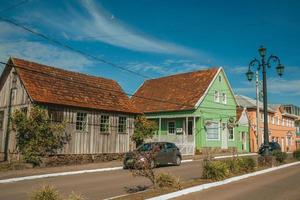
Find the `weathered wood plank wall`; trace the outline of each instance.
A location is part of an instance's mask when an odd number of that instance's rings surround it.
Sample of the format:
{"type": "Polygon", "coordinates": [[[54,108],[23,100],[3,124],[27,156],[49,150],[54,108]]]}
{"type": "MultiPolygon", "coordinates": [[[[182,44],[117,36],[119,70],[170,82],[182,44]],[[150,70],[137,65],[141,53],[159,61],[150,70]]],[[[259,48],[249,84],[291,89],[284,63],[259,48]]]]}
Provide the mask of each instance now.
{"type": "MultiPolygon", "coordinates": [[[[3,156],[5,147],[5,140],[7,131],[8,115],[9,115],[8,111],[9,103],[11,106],[11,113],[15,112],[14,111],[14,110],[26,107],[29,109],[31,105],[31,102],[29,97],[23,85],[18,77],[19,76],[14,75],[15,70],[11,68],[12,69],[6,73],[8,74],[4,77],[5,82],[1,85],[0,90],[0,111],[4,111],[4,121],[2,125],[2,128],[0,128],[0,151],[1,157],[3,156]],[[13,80],[15,76],[15,84],[13,80]],[[11,90],[13,91],[11,96],[11,90]],[[10,97],[11,99],[11,105],[10,102],[10,97]],[[11,89],[14,88],[13,90],[11,89]]],[[[9,140],[9,145],[8,149],[10,153],[14,154],[17,153],[15,135],[16,137],[16,132],[12,130],[10,131],[9,140]]]]}
{"type": "Polygon", "coordinates": [[[66,125],[66,132],[71,135],[71,141],[65,145],[64,149],[59,153],[64,154],[86,154],[109,153],[120,153],[128,151],[130,147],[130,137],[133,133],[134,129],[134,116],[130,115],[114,113],[93,111],[88,111],[77,109],[48,106],[49,109],[54,109],[58,111],[62,111],[66,125]],[[87,131],[80,131],[76,130],[76,116],[77,112],[83,112],[87,113],[87,131]],[[109,127],[109,133],[100,133],[100,121],[101,115],[109,115],[110,126],[109,127]],[[126,133],[118,133],[118,121],[120,116],[126,117],[126,133]]]}

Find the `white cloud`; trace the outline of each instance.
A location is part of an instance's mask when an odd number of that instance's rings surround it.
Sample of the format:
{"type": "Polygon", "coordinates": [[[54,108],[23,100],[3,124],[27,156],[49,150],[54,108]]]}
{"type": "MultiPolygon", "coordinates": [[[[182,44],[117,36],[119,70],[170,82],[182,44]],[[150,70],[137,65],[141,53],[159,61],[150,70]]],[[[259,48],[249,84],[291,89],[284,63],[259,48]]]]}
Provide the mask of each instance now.
{"type": "Polygon", "coordinates": [[[193,62],[194,61],[186,60],[177,60],[167,59],[162,62],[154,64],[155,63],[145,62],[131,62],[126,64],[128,68],[134,71],[139,71],[143,73],[149,72],[151,73],[155,73],[161,75],[167,75],[179,73],[187,72],[205,69],[209,68],[208,66],[193,62]]]}
{"type": "Polygon", "coordinates": [[[70,52],[65,50],[63,50],[54,46],[41,43],[37,42],[23,41],[7,42],[1,41],[0,46],[0,57],[1,61],[6,61],[11,56],[33,61],[38,62],[52,66],[59,67],[71,70],[80,71],[86,66],[91,65],[93,61],[91,61],[86,58],[75,53],[70,52]]]}
{"type": "MultiPolygon", "coordinates": [[[[68,5],[65,13],[52,13],[48,11],[47,14],[41,14],[33,11],[30,18],[31,22],[36,20],[36,23],[46,24],[58,33],[65,39],[75,40],[96,41],[131,50],[142,52],[149,52],[153,53],[177,55],[200,59],[203,58],[207,59],[205,54],[203,53],[171,42],[163,41],[147,35],[146,34],[136,30],[123,22],[114,15],[111,14],[98,4],[91,0],[84,0],[80,1],[81,10],[80,10],[71,4],[68,5]]],[[[26,22],[30,24],[30,21],[26,22]]]]}
{"type": "MultiPolygon", "coordinates": [[[[267,80],[267,85],[268,93],[273,94],[283,95],[292,96],[300,96],[300,80],[288,80],[280,78],[271,78],[267,80]]],[[[246,87],[239,87],[234,89],[235,93],[247,94],[251,94],[255,93],[255,86],[253,82],[252,87],[250,84],[252,83],[248,83],[244,86],[246,87]]]]}
{"type": "Polygon", "coordinates": [[[273,78],[268,80],[268,91],[275,94],[286,94],[290,96],[299,96],[300,94],[300,80],[288,80],[280,78],[273,78]]]}
{"type": "Polygon", "coordinates": [[[228,73],[237,74],[245,74],[247,72],[248,68],[247,66],[240,66],[232,67],[226,66],[225,68],[228,73]]]}

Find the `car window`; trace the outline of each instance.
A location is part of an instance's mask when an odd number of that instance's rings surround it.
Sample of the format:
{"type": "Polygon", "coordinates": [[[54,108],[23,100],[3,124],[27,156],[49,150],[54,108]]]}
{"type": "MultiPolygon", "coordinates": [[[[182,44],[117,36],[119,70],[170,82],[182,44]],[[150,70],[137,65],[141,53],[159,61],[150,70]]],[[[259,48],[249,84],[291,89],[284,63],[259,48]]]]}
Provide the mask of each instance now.
{"type": "Polygon", "coordinates": [[[172,143],[166,143],[166,147],[167,149],[171,149],[175,147],[174,146],[172,143]]]}
{"type": "Polygon", "coordinates": [[[149,143],[145,143],[147,144],[144,144],[137,148],[139,149],[136,150],[141,151],[150,151],[151,149],[151,144],[149,143]]]}

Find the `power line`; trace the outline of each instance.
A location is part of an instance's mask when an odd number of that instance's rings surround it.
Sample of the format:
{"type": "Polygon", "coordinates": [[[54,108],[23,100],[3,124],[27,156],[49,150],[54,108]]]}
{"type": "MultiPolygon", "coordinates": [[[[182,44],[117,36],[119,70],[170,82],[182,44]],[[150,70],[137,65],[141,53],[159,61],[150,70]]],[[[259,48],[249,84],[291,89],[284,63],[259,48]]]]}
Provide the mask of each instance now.
{"type": "MultiPolygon", "coordinates": [[[[43,72],[30,69],[29,69],[25,67],[12,64],[10,64],[3,62],[0,61],[0,64],[7,65],[14,67],[20,68],[31,72],[33,73],[37,73],[45,76],[52,77],[56,78],[57,79],[69,82],[71,82],[97,89],[101,89],[106,91],[118,93],[122,94],[126,93],[125,94],[129,96],[147,100],[152,101],[154,101],[164,103],[173,104],[183,106],[193,107],[196,105],[182,103],[171,101],[164,100],[153,98],[146,97],[126,92],[122,92],[102,87],[96,86],[89,84],[73,80],[61,77],[59,77],[43,72]]],[[[237,110],[235,109],[223,108],[209,107],[205,106],[201,106],[200,108],[211,109],[216,110],[214,109],[223,110],[237,110]]]]}
{"type": "Polygon", "coordinates": [[[78,49],[72,47],[57,40],[51,38],[44,34],[31,29],[16,22],[10,19],[4,18],[0,16],[0,20],[8,23],[17,27],[21,28],[26,31],[31,33],[52,43],[56,45],[60,46],[71,51],[76,52],[76,53],[84,56],[85,57],[98,61],[103,62],[101,63],[107,64],[113,67],[118,68],[124,71],[134,74],[143,78],[152,78],[134,71],[118,65],[106,60],[93,55],[87,53],[78,49]]]}
{"type": "Polygon", "coordinates": [[[10,10],[20,6],[24,4],[29,2],[31,0],[22,0],[24,1],[20,1],[20,2],[10,6],[6,8],[1,10],[0,13],[6,12],[10,10]]]}
{"type": "MultiPolygon", "coordinates": [[[[44,34],[31,29],[18,23],[17,22],[10,19],[4,18],[0,16],[0,20],[4,21],[15,26],[20,28],[37,36],[54,44],[62,47],[91,59],[96,60],[122,70],[134,74],[143,78],[144,79],[152,79],[152,77],[142,74],[132,70],[128,69],[124,67],[111,62],[93,55],[87,53],[81,50],[77,49],[74,48],[57,40],[54,39],[44,34]]],[[[191,90],[187,88],[182,88],[177,86],[177,88],[187,91],[195,92],[195,90],[191,90]]]]}

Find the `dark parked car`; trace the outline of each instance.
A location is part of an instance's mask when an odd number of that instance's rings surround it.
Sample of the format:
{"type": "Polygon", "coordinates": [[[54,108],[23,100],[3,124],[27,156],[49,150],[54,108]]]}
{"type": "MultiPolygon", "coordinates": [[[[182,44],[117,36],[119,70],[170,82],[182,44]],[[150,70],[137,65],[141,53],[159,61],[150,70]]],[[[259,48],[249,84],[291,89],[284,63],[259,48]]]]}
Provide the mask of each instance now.
{"type": "MultiPolygon", "coordinates": [[[[279,143],[277,142],[269,142],[269,151],[272,152],[276,150],[277,151],[281,151],[281,147],[279,143]]],[[[263,144],[262,144],[259,149],[258,154],[260,154],[260,155],[264,153],[265,152],[265,148],[263,144]]]]}
{"type": "Polygon", "coordinates": [[[124,157],[123,166],[124,169],[128,168],[133,167],[134,163],[138,162],[142,162],[144,161],[146,156],[152,153],[153,153],[154,157],[154,158],[151,163],[151,167],[155,167],[161,165],[166,165],[171,164],[179,166],[181,162],[182,157],[179,149],[174,143],[166,142],[153,142],[149,143],[145,143],[140,146],[135,150],[131,152],[126,153],[124,157]]]}

